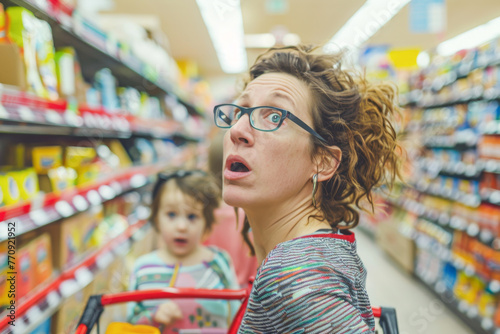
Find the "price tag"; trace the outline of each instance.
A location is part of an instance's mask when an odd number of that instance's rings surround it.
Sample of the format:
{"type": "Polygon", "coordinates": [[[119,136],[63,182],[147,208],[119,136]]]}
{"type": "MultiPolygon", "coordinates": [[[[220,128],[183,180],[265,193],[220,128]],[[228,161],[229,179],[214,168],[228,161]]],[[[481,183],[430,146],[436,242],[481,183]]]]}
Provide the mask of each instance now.
{"type": "Polygon", "coordinates": [[[61,200],[55,204],[55,208],[58,213],[63,217],[68,217],[74,214],[75,213],[73,209],[69,203],[65,201],[61,200]]]}
{"type": "Polygon", "coordinates": [[[147,183],[147,177],[141,174],[136,174],[130,178],[130,183],[133,188],[139,188],[143,186],[147,183]]]}
{"type": "Polygon", "coordinates": [[[73,198],[72,202],[75,207],[78,211],[84,211],[88,209],[89,208],[89,204],[88,203],[83,196],[79,195],[77,195],[73,198]]]}
{"type": "Polygon", "coordinates": [[[128,238],[127,240],[117,246],[114,250],[115,254],[119,255],[117,256],[122,256],[126,255],[129,251],[130,247],[130,241],[128,238]]]}
{"type": "Polygon", "coordinates": [[[36,323],[43,319],[43,313],[42,313],[37,305],[34,305],[36,306],[30,308],[26,313],[27,318],[28,318],[30,323],[36,323]]]}
{"type": "Polygon", "coordinates": [[[136,210],[137,216],[139,220],[143,220],[148,218],[149,217],[151,213],[151,209],[149,207],[141,205],[136,210]]]}
{"type": "Polygon", "coordinates": [[[96,258],[96,264],[99,269],[103,269],[108,267],[111,262],[112,262],[114,257],[112,253],[110,252],[106,252],[102,254],[101,254],[97,257],[96,258]]]}
{"type": "Polygon", "coordinates": [[[102,203],[102,200],[99,194],[96,190],[90,190],[87,194],[87,198],[88,200],[92,205],[96,206],[102,203]]]}
{"type": "Polygon", "coordinates": [[[121,186],[119,182],[115,181],[114,181],[109,185],[112,187],[116,194],[121,194],[123,191],[121,186]]]}
{"type": "Polygon", "coordinates": [[[29,122],[32,122],[36,120],[36,119],[35,115],[31,109],[26,106],[20,106],[18,109],[19,117],[20,115],[21,120],[29,122]]]}
{"type": "Polygon", "coordinates": [[[53,110],[47,110],[45,114],[46,118],[47,121],[54,124],[58,124],[59,125],[63,123],[63,119],[59,113],[57,111],[53,110]]]}
{"type": "Polygon", "coordinates": [[[3,241],[8,239],[8,225],[7,221],[3,221],[1,222],[0,223],[0,241],[3,241]]]}
{"type": "Polygon", "coordinates": [[[92,282],[94,276],[90,270],[86,267],[80,267],[82,268],[78,268],[75,272],[75,278],[78,283],[80,286],[82,288],[86,286],[91,282],[92,282]]]}
{"type": "Polygon", "coordinates": [[[76,280],[71,279],[67,280],[66,280],[61,283],[59,289],[63,297],[66,298],[72,295],[77,292],[80,288],[80,287],[76,280]]]}
{"type": "Polygon", "coordinates": [[[474,318],[477,317],[478,313],[478,310],[476,306],[473,306],[469,308],[467,312],[467,316],[470,318],[474,318]]]}
{"type": "Polygon", "coordinates": [[[29,217],[36,225],[41,226],[48,224],[51,220],[47,212],[46,212],[42,209],[36,209],[38,210],[33,210],[29,212],[29,217]]]}
{"type": "Polygon", "coordinates": [[[110,186],[106,185],[103,185],[99,187],[98,191],[101,196],[106,200],[109,200],[115,197],[116,195],[115,191],[110,186]]]}
{"type": "Polygon", "coordinates": [[[8,119],[10,118],[9,114],[5,108],[1,103],[0,105],[0,118],[4,119],[8,119]]]}
{"type": "Polygon", "coordinates": [[[474,237],[478,235],[480,231],[480,229],[478,225],[474,223],[471,223],[467,228],[467,234],[472,237],[474,237]]]}
{"type": "Polygon", "coordinates": [[[27,328],[28,326],[23,321],[26,316],[23,316],[18,319],[16,319],[15,326],[16,327],[9,326],[10,328],[8,329],[13,331],[12,332],[8,332],[6,333],[18,334],[22,334],[27,333],[27,328]]]}
{"type": "Polygon", "coordinates": [[[486,330],[490,330],[493,329],[494,325],[493,321],[489,318],[483,318],[481,322],[481,327],[486,330]]]}
{"type": "Polygon", "coordinates": [[[50,292],[49,292],[46,298],[47,302],[48,305],[50,309],[56,308],[60,305],[61,299],[59,295],[56,291],[52,291],[50,292]]]}

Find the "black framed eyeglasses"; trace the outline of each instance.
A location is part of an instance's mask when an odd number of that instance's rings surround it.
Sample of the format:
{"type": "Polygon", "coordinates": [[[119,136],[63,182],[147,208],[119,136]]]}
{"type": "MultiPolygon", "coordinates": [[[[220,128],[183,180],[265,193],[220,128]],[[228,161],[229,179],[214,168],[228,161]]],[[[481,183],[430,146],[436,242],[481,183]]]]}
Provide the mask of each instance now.
{"type": "Polygon", "coordinates": [[[289,111],[275,107],[267,106],[260,106],[251,108],[247,108],[232,104],[222,104],[214,106],[214,120],[217,127],[222,128],[231,128],[243,115],[248,114],[250,123],[253,128],[260,131],[269,132],[277,130],[282,124],[284,119],[288,117],[292,121],[318,139],[324,143],[328,143],[325,139],[300,119],[289,111]]]}
{"type": "Polygon", "coordinates": [[[192,175],[197,174],[202,176],[206,176],[208,175],[205,171],[196,169],[192,170],[185,170],[181,169],[173,172],[162,172],[158,173],[157,177],[158,177],[155,185],[153,189],[152,196],[153,200],[157,196],[159,191],[160,191],[161,186],[170,180],[176,178],[183,178],[192,175]]]}

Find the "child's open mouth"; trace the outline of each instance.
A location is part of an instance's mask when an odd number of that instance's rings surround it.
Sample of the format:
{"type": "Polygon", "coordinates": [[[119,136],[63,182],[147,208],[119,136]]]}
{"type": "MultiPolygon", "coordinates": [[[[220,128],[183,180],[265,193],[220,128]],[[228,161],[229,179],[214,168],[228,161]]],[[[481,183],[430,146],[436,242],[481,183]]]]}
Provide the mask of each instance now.
{"type": "Polygon", "coordinates": [[[187,239],[183,238],[175,238],[174,240],[175,244],[179,246],[183,246],[187,244],[187,239]]]}

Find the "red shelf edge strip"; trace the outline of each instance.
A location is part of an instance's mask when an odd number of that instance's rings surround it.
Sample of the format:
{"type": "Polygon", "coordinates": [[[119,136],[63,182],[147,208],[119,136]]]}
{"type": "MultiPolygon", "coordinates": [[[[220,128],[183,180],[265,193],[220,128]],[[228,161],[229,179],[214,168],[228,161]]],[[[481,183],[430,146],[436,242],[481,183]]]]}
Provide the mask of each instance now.
{"type": "MultiPolygon", "coordinates": [[[[147,223],[147,221],[143,220],[127,228],[123,233],[112,240],[105,246],[100,249],[95,253],[72,268],[66,270],[57,278],[51,283],[27,300],[21,305],[18,306],[16,313],[16,318],[20,319],[24,314],[28,310],[35,305],[52,291],[57,290],[63,281],[74,278],[76,272],[79,268],[86,267],[95,262],[97,257],[102,254],[116,247],[130,237],[139,229],[147,223]]],[[[10,320],[11,319],[6,316],[0,320],[0,330],[5,330],[10,320]]]]}

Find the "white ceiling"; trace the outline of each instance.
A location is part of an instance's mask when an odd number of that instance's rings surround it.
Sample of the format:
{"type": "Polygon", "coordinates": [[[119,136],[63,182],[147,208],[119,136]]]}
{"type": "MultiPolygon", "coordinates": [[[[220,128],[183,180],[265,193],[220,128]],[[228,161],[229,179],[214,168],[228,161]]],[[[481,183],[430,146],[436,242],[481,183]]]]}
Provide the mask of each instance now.
{"type": "MultiPolygon", "coordinates": [[[[161,28],[168,38],[172,56],[177,59],[190,59],[198,63],[201,74],[208,77],[219,76],[223,74],[206,28],[195,0],[114,0],[116,5],[113,13],[148,15],[159,16],[161,28]]],[[[365,0],[288,0],[288,11],[284,14],[275,15],[266,13],[265,4],[267,0],[241,0],[245,34],[269,33],[276,26],[281,25],[287,28],[289,32],[298,34],[304,43],[322,44],[328,41],[335,33],[363,4],[365,0]]],[[[439,35],[425,34],[412,34],[409,30],[409,6],[407,6],[376,34],[368,42],[375,44],[388,44],[395,47],[419,47],[426,49],[434,47],[440,42],[496,17],[500,16],[500,0],[447,0],[447,31],[439,35]]],[[[262,50],[247,50],[250,65],[262,50]]]]}

